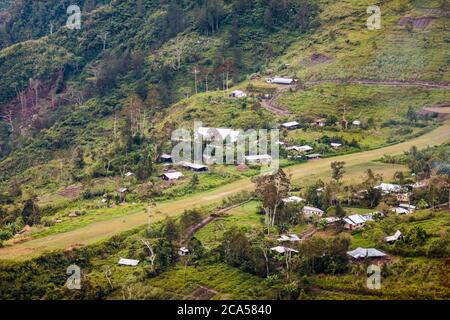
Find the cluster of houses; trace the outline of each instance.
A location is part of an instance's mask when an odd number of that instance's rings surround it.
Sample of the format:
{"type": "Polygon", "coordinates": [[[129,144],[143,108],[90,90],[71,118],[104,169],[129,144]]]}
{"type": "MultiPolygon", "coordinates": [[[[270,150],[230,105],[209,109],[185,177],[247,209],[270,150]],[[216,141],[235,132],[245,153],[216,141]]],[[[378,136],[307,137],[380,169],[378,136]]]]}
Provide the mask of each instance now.
{"type": "MultiPolygon", "coordinates": [[[[391,208],[392,212],[400,215],[405,214],[407,215],[412,213],[416,210],[416,206],[410,205],[410,195],[408,191],[408,185],[405,187],[395,184],[386,183],[382,183],[374,188],[379,189],[384,195],[393,194],[397,197],[396,198],[399,203],[398,207],[391,208]]],[[[411,189],[414,186],[409,186],[411,189]]]]}
{"type": "MultiPolygon", "coordinates": [[[[359,247],[355,249],[347,252],[347,255],[354,261],[359,261],[368,259],[373,260],[381,260],[386,258],[387,254],[377,249],[373,248],[365,248],[359,247]]],[[[289,247],[283,246],[276,246],[271,248],[270,247],[271,251],[284,255],[282,254],[288,253],[286,254],[298,253],[299,251],[289,247]]]]}
{"type": "MultiPolygon", "coordinates": [[[[286,148],[287,151],[294,151],[298,153],[307,153],[313,150],[314,149],[310,146],[306,145],[302,146],[291,146],[286,148]]],[[[301,124],[296,121],[292,121],[290,122],[283,123],[282,122],[281,127],[286,129],[289,130],[294,130],[299,128],[301,124]]],[[[332,148],[336,150],[342,148],[342,144],[337,142],[331,142],[330,145],[332,148]]],[[[311,160],[312,159],[316,159],[320,158],[321,154],[306,154],[306,158],[311,160]]],[[[324,125],[325,127],[325,120],[316,120],[315,125],[323,127],[324,125]]],[[[279,144],[283,144],[285,143],[281,143],[279,144]]],[[[294,156],[290,156],[288,157],[292,157],[294,156]]]]}

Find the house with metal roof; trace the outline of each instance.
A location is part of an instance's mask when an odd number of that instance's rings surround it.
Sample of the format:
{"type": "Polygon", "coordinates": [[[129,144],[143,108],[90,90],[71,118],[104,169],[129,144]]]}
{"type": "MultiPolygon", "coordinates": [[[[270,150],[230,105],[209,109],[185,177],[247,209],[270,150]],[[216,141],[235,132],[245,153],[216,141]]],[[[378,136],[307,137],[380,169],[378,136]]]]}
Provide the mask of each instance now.
{"type": "Polygon", "coordinates": [[[289,234],[287,235],[281,235],[277,240],[277,241],[282,242],[297,242],[302,240],[296,235],[294,234],[289,234]]]}
{"type": "Polygon", "coordinates": [[[364,227],[366,222],[369,221],[374,220],[370,218],[372,217],[366,217],[358,214],[354,214],[343,218],[344,222],[345,222],[344,227],[345,229],[352,230],[358,229],[364,227]]]}
{"type": "Polygon", "coordinates": [[[375,188],[380,190],[381,191],[386,194],[391,193],[398,193],[402,191],[402,187],[400,185],[387,183],[382,183],[375,187],[375,188]]]}
{"type": "Polygon", "coordinates": [[[137,266],[139,262],[139,260],[130,259],[120,258],[119,262],[118,263],[119,265],[130,266],[137,266]]]}
{"type": "Polygon", "coordinates": [[[309,206],[304,206],[302,211],[305,217],[307,218],[311,218],[315,216],[318,217],[322,217],[324,213],[324,211],[318,208],[313,207],[309,206]]]}
{"type": "Polygon", "coordinates": [[[160,157],[161,161],[164,162],[172,162],[172,156],[169,154],[162,154],[160,157]]]}
{"type": "Polygon", "coordinates": [[[172,181],[177,180],[183,177],[184,177],[183,173],[176,171],[174,172],[169,172],[165,173],[160,177],[163,179],[167,181],[172,181]]]}
{"type": "Polygon", "coordinates": [[[310,146],[308,145],[305,145],[301,146],[291,146],[286,148],[287,151],[291,151],[304,152],[312,151],[314,149],[310,146]]]}
{"type": "Polygon", "coordinates": [[[395,242],[403,237],[402,233],[398,230],[397,230],[394,235],[385,237],[385,241],[390,244],[394,243],[395,242]]]}
{"type": "Polygon", "coordinates": [[[416,209],[416,206],[411,205],[409,204],[403,203],[398,205],[400,206],[398,207],[403,208],[409,211],[409,213],[413,213],[416,209]]]}
{"type": "Polygon", "coordinates": [[[359,247],[354,250],[346,252],[350,257],[356,260],[360,259],[371,258],[371,259],[376,258],[383,258],[387,255],[386,254],[376,249],[372,248],[363,248],[359,247]]]}
{"type": "Polygon", "coordinates": [[[296,81],[295,79],[289,78],[277,77],[273,77],[275,78],[267,78],[266,81],[268,83],[274,84],[291,85],[295,83],[296,81]]]}
{"type": "Polygon", "coordinates": [[[221,141],[219,142],[233,143],[237,142],[238,138],[240,134],[240,131],[235,130],[228,128],[219,128],[203,127],[199,127],[196,133],[197,137],[199,134],[203,138],[208,141],[214,140],[215,139],[221,141]]]}
{"type": "Polygon", "coordinates": [[[395,207],[390,210],[398,215],[406,214],[407,215],[411,213],[409,210],[401,207],[395,207]]]}
{"type": "Polygon", "coordinates": [[[330,144],[332,148],[337,149],[341,148],[342,146],[342,144],[340,143],[332,143],[330,144]]]}
{"type": "Polygon", "coordinates": [[[204,165],[194,163],[183,161],[179,163],[179,165],[185,168],[193,170],[197,172],[199,172],[208,171],[208,167],[204,165]]]}
{"type": "Polygon", "coordinates": [[[178,251],[179,256],[187,256],[185,255],[189,254],[189,249],[188,249],[185,247],[181,247],[178,251]]]}
{"type": "Polygon", "coordinates": [[[256,164],[266,163],[270,163],[272,161],[272,157],[270,155],[266,154],[263,154],[259,155],[252,155],[246,156],[244,157],[246,162],[256,164]]]}
{"type": "Polygon", "coordinates": [[[294,249],[282,246],[275,246],[277,247],[272,247],[271,250],[279,253],[282,254],[286,253],[286,252],[290,253],[292,252],[296,253],[300,252],[294,249]]]}
{"type": "Polygon", "coordinates": [[[239,98],[243,98],[247,97],[247,94],[241,90],[236,90],[232,92],[231,91],[230,97],[239,98]]]}
{"type": "Polygon", "coordinates": [[[310,160],[319,159],[321,158],[321,154],[315,153],[317,154],[310,154],[306,155],[307,159],[310,160]]]}
{"type": "Polygon", "coordinates": [[[281,200],[285,203],[299,203],[303,201],[304,201],[306,200],[302,198],[297,196],[290,196],[281,200]]]}
{"type": "Polygon", "coordinates": [[[288,122],[281,124],[281,126],[287,129],[291,130],[299,128],[300,125],[301,124],[296,121],[290,121],[292,122],[288,122]]]}

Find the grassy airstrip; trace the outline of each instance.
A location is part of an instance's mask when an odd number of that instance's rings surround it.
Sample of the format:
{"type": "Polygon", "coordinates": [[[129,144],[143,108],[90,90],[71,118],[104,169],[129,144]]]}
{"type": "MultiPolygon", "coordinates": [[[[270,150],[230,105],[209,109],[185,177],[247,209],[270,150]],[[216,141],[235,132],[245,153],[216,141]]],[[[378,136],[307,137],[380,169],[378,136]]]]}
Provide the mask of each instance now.
{"type": "MultiPolygon", "coordinates": [[[[158,221],[168,216],[175,216],[181,213],[184,209],[218,203],[225,197],[246,190],[252,190],[253,184],[249,178],[245,178],[210,191],[200,193],[173,201],[160,203],[156,206],[155,213],[150,216],[145,209],[131,214],[124,213],[123,216],[115,217],[92,223],[83,227],[70,231],[30,240],[0,249],[0,259],[24,259],[36,256],[46,251],[65,248],[74,244],[87,245],[110,237],[122,231],[134,228],[150,221],[158,221]]],[[[422,136],[403,143],[369,151],[312,161],[307,163],[296,165],[285,170],[291,175],[294,182],[306,179],[328,176],[331,161],[346,161],[347,179],[360,178],[368,168],[373,168],[380,173],[392,172],[396,170],[395,166],[372,162],[387,154],[397,154],[407,150],[414,145],[420,148],[432,145],[437,145],[450,141],[450,122],[446,122],[438,128],[422,136]]]]}

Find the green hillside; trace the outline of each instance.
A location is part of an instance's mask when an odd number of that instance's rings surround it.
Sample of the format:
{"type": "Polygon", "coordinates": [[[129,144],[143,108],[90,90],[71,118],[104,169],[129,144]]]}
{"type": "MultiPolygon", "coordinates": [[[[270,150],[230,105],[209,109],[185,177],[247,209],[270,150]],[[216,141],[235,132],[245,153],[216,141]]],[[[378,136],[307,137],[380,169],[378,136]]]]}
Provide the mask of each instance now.
{"type": "Polygon", "coordinates": [[[71,1],[0,1],[0,251],[13,260],[0,262],[0,299],[165,299],[205,297],[209,299],[408,299],[449,298],[448,287],[441,274],[450,249],[447,198],[449,189],[448,170],[450,32],[448,25],[450,8],[446,0],[80,0],[82,29],[71,30],[65,26],[71,1]],[[286,194],[304,197],[307,201],[298,206],[283,205],[280,215],[271,227],[264,223],[264,196],[254,191],[261,166],[248,163],[244,166],[212,164],[204,174],[175,166],[184,176],[177,181],[165,181],[161,176],[173,167],[161,160],[161,155],[172,151],[171,133],[181,127],[192,130],[195,122],[214,128],[251,129],[280,128],[280,164],[290,180],[286,194]],[[378,293],[364,289],[364,266],[349,262],[345,251],[360,246],[378,246],[394,258],[382,267],[387,287],[378,293]],[[385,220],[371,222],[361,232],[330,228],[316,219],[307,222],[302,213],[303,204],[319,207],[329,217],[378,211],[386,214],[385,220]],[[296,247],[304,258],[294,259],[291,271],[273,254],[271,264],[261,246],[275,246],[279,235],[289,232],[300,234],[306,241],[296,247]],[[417,214],[394,216],[391,209],[401,204],[399,199],[374,188],[381,182],[398,183],[412,195],[408,202],[418,207],[417,214]],[[76,262],[86,269],[87,281],[81,292],[70,292],[64,288],[65,275],[59,265],[76,262]],[[381,30],[369,30],[366,25],[371,4],[381,7],[381,30]],[[407,240],[390,247],[383,240],[398,229],[408,235],[407,240]],[[311,160],[287,147],[308,145],[322,160],[311,160]],[[134,272],[116,265],[122,256],[141,260],[134,272]],[[185,245],[195,248],[193,255],[182,259],[177,252],[185,235],[185,245]],[[273,76],[296,79],[290,86],[268,83],[273,76]],[[196,233],[188,231],[211,215],[213,222],[196,233]],[[297,121],[299,126],[291,131],[279,125],[289,121],[297,121]],[[242,90],[246,97],[232,97],[234,90],[242,90]],[[149,254],[149,244],[156,250],[156,261],[149,254]],[[109,267],[113,273],[110,280],[106,274],[109,267]],[[406,281],[405,289],[396,287],[406,281]],[[3,285],[17,281],[14,287],[3,285]]]}

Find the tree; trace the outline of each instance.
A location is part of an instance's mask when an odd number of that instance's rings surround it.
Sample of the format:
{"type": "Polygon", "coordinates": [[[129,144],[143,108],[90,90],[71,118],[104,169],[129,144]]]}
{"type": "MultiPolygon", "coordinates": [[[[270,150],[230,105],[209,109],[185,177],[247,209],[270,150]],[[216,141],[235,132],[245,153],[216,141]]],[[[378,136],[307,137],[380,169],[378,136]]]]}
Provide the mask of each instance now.
{"type": "Polygon", "coordinates": [[[413,108],[411,107],[413,106],[408,106],[408,109],[406,114],[406,118],[412,122],[416,122],[417,120],[417,114],[413,108]]]}
{"type": "Polygon", "coordinates": [[[448,208],[450,208],[450,164],[447,163],[438,167],[437,171],[436,169],[436,174],[441,177],[442,177],[442,186],[448,189],[448,208]]]}
{"type": "Polygon", "coordinates": [[[37,204],[36,205],[37,199],[35,196],[32,196],[24,202],[23,208],[21,212],[21,216],[24,222],[24,224],[31,226],[40,222],[41,216],[40,210],[37,204]]]}
{"type": "Polygon", "coordinates": [[[427,240],[428,236],[426,232],[422,227],[418,226],[414,226],[414,227],[407,231],[403,238],[403,242],[412,247],[416,247],[425,244],[426,240],[427,240]]]}
{"type": "Polygon", "coordinates": [[[8,191],[9,195],[12,197],[18,197],[22,196],[22,189],[20,184],[17,179],[18,178],[14,178],[12,181],[12,182],[8,191]]]}
{"type": "Polygon", "coordinates": [[[79,147],[78,147],[74,150],[73,154],[72,163],[74,169],[79,170],[84,168],[85,164],[84,159],[84,155],[83,150],[79,147]]]}
{"type": "Polygon", "coordinates": [[[274,226],[276,214],[278,209],[283,202],[282,200],[287,197],[290,189],[290,181],[282,169],[279,169],[275,174],[271,175],[266,175],[256,178],[254,181],[256,185],[256,193],[262,200],[266,216],[265,220],[268,234],[270,234],[270,228],[274,226]]]}
{"type": "Polygon", "coordinates": [[[191,179],[190,184],[193,189],[194,189],[198,186],[199,182],[199,179],[198,174],[194,173],[191,179]]]}
{"type": "Polygon", "coordinates": [[[402,185],[405,181],[405,177],[402,171],[396,171],[394,174],[394,178],[398,183],[402,185]]]}
{"type": "Polygon", "coordinates": [[[223,238],[222,245],[221,245],[224,261],[231,266],[235,266],[234,267],[243,265],[248,259],[250,250],[250,244],[246,236],[244,231],[235,227],[233,227],[224,233],[223,238]]]}
{"type": "Polygon", "coordinates": [[[336,183],[340,184],[340,180],[341,180],[345,172],[344,168],[345,164],[345,162],[341,161],[336,162],[336,161],[331,163],[332,175],[332,179],[336,181],[336,183]]]}
{"type": "Polygon", "coordinates": [[[328,126],[333,126],[337,123],[338,119],[336,115],[332,114],[331,114],[327,116],[325,124],[328,126]]]}
{"type": "Polygon", "coordinates": [[[263,19],[264,23],[264,27],[269,31],[271,31],[273,28],[273,23],[274,25],[272,13],[273,12],[269,9],[271,8],[267,8],[264,13],[264,17],[263,19]]]}
{"type": "Polygon", "coordinates": [[[166,239],[171,242],[172,242],[176,241],[179,237],[178,228],[175,221],[171,218],[166,218],[165,225],[164,224],[163,234],[166,239]]]}

